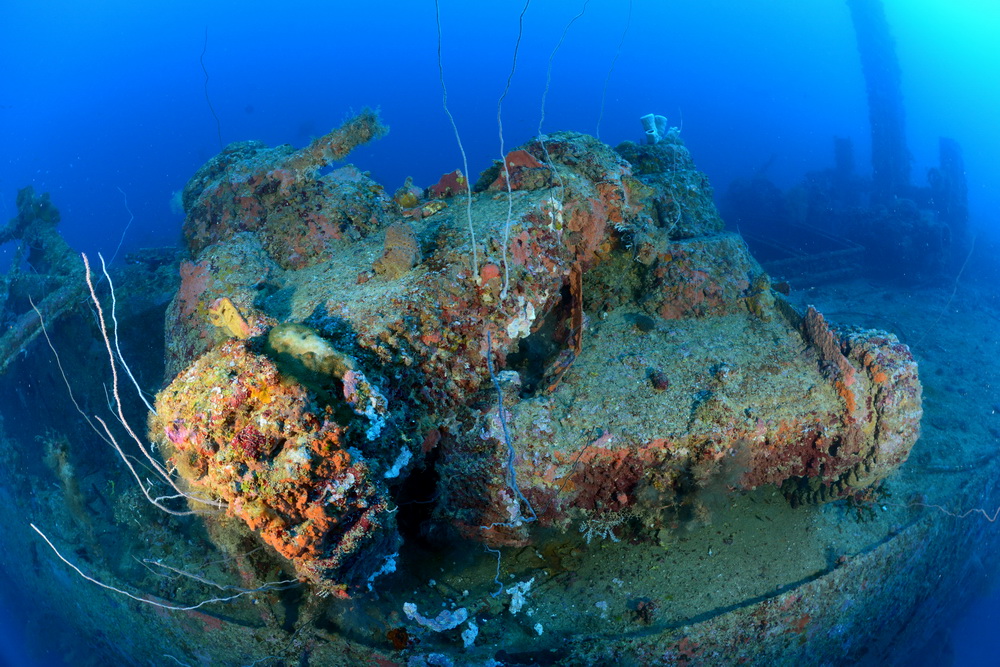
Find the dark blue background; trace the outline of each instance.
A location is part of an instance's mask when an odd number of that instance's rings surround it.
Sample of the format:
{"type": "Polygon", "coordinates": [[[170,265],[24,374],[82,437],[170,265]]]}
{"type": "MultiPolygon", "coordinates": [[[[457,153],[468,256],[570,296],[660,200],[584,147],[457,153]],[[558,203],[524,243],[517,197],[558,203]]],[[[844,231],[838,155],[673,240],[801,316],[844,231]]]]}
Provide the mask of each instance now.
{"type": "MultiPolygon", "coordinates": [[[[357,152],[351,159],[393,190],[410,174],[423,186],[460,164],[460,155],[440,103],[433,2],[160,2],[24,0],[0,5],[0,220],[13,215],[15,190],[28,184],[50,192],[64,215],[64,233],[79,250],[112,252],[128,219],[121,187],[136,218],[124,247],[176,242],[181,219],[170,211],[169,198],[218,147],[215,124],[205,103],[200,57],[208,28],[209,93],[221,120],[223,141],[250,139],[301,146],[365,105],[379,106],[392,131],[387,138],[357,152]]],[[[804,171],[829,165],[833,135],[854,137],[860,168],[867,168],[868,131],[864,87],[847,8],[843,0],[634,0],[631,24],[609,83],[600,135],[609,144],[640,137],[639,115],[655,111],[682,125],[684,138],[719,191],[777,155],[769,174],[781,185],[792,185],[804,171]]],[[[985,224],[1000,202],[992,159],[1000,145],[997,123],[1000,10],[986,0],[886,0],[902,63],[915,181],[935,160],[938,134],[954,136],[966,148],[974,219],[985,224]]],[[[476,174],[500,153],[495,110],[510,66],[521,0],[475,3],[441,0],[445,72],[452,106],[476,174]]],[[[596,132],[604,84],[628,18],[625,0],[592,0],[554,59],[544,128],[596,132]]],[[[582,1],[535,0],[528,9],[519,61],[503,116],[507,148],[536,134],[549,55],[582,1]]]]}

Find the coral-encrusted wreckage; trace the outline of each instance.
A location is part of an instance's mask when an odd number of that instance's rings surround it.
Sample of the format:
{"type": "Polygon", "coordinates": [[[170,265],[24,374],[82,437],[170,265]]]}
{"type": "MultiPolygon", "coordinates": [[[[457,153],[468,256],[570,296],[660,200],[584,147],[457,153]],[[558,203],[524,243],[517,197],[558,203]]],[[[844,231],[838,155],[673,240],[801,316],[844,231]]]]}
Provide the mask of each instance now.
{"type": "MultiPolygon", "coordinates": [[[[637,517],[646,525],[697,512],[702,488],[778,486],[793,505],[863,495],[905,461],[920,429],[921,389],[911,352],[888,332],[834,330],[817,311],[794,312],[736,235],[724,231],[707,182],[674,131],[652,145],[623,144],[613,149],[586,135],[564,132],[527,142],[482,174],[473,188],[470,220],[466,213],[467,177],[455,171],[425,191],[408,184],[393,196],[354,166],[329,167],[356,146],[386,132],[374,112],[365,112],[301,151],[249,142],[231,145],[205,165],[186,186],[184,235],[190,255],[166,322],[171,384],[158,396],[151,434],[189,487],[228,503],[228,515],[244,523],[320,592],[354,596],[391,568],[401,541],[394,498],[411,475],[436,476],[435,516],[489,546],[531,544],[538,527],[614,526],[637,517]],[[474,265],[470,223],[478,243],[474,265]]],[[[222,542],[222,519],[208,517],[209,527],[222,542]]]]}
{"type": "Polygon", "coordinates": [[[82,298],[83,289],[78,277],[78,257],[56,229],[61,217],[58,210],[51,201],[48,192],[37,196],[32,185],[18,191],[16,202],[18,214],[0,229],[0,247],[10,243],[16,244],[8,272],[0,276],[0,312],[3,318],[0,336],[0,374],[41,333],[40,316],[51,322],[72,309],[82,298]]]}

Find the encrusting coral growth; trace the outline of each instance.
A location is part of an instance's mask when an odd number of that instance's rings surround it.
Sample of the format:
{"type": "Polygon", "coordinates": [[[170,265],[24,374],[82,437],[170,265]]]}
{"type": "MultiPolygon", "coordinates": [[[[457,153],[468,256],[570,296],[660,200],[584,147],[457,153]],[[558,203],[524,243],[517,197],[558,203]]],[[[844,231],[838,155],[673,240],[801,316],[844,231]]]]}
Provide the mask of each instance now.
{"type": "Polygon", "coordinates": [[[152,429],[163,435],[164,454],[194,489],[212,494],[227,503],[227,514],[241,520],[273,549],[293,563],[298,574],[324,592],[342,593],[348,583],[361,584],[396,546],[395,525],[386,490],[360,454],[349,451],[344,442],[344,428],[335,422],[331,406],[320,404],[304,386],[284,377],[272,359],[253,352],[245,341],[232,340],[215,347],[179,376],[158,396],[152,429]]]}

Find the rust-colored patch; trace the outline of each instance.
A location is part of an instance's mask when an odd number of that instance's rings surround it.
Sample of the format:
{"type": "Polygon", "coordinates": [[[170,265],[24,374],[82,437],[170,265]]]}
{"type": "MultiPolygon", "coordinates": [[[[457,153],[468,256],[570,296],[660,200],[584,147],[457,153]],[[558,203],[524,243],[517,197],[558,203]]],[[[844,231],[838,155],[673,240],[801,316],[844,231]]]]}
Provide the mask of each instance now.
{"type": "Polygon", "coordinates": [[[464,193],[468,190],[467,180],[460,170],[457,169],[442,176],[437,183],[429,187],[427,193],[429,198],[445,198],[464,193]]]}

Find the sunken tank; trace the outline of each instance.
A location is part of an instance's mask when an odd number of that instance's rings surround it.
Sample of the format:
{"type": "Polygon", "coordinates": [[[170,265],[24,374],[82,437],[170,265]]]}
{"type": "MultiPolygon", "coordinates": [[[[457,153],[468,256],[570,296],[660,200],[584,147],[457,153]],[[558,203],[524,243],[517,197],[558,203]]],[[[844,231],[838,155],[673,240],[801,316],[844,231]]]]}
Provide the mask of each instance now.
{"type": "Polygon", "coordinates": [[[833,327],[816,308],[794,306],[717,215],[708,182],[675,132],[656,145],[606,146],[590,136],[565,131],[527,142],[482,174],[470,194],[466,175],[454,171],[426,190],[408,185],[392,195],[351,164],[330,169],[356,146],[386,132],[376,114],[365,112],[303,149],[234,143],[200,169],[184,191],[186,257],[166,316],[166,382],[150,419],[149,436],[185,488],[226,506],[196,519],[209,543],[234,563],[244,583],[290,577],[301,582],[295,594],[262,592],[253,603],[172,613],[138,607],[129,613],[157,631],[149,650],[237,665],[268,656],[353,664],[592,664],[626,659],[639,664],[771,663],[780,656],[853,658],[886,649],[869,615],[890,604],[896,630],[927,593],[911,586],[914,577],[942,572],[947,553],[921,546],[948,538],[959,549],[971,536],[886,499],[886,479],[896,479],[921,431],[922,389],[911,350],[886,330],[833,327]],[[862,513],[887,516],[858,523],[862,513]]]}

